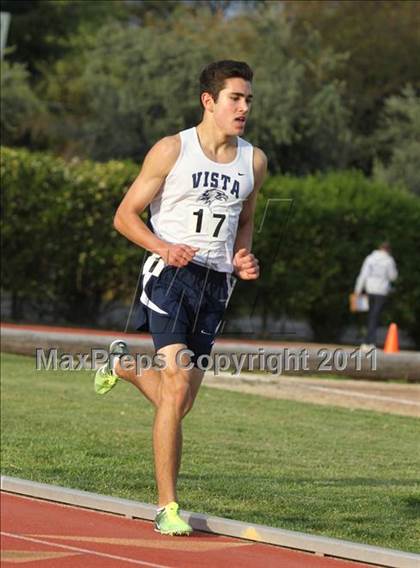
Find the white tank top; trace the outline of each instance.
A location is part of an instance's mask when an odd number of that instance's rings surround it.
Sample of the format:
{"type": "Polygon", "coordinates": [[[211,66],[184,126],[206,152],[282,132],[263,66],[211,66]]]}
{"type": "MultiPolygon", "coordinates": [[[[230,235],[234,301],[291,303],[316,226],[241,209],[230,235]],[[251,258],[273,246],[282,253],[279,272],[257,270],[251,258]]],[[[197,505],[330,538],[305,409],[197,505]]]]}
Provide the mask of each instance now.
{"type": "Polygon", "coordinates": [[[200,249],[195,256],[193,262],[204,265],[221,272],[233,272],[233,251],[238,225],[239,218],[244,202],[252,191],[254,185],[253,162],[253,146],[237,136],[237,150],[235,159],[228,163],[214,162],[206,156],[201,148],[196,128],[180,131],[181,149],[176,162],[167,177],[161,189],[150,204],[150,220],[154,233],[160,238],[171,243],[186,244],[200,249]]]}

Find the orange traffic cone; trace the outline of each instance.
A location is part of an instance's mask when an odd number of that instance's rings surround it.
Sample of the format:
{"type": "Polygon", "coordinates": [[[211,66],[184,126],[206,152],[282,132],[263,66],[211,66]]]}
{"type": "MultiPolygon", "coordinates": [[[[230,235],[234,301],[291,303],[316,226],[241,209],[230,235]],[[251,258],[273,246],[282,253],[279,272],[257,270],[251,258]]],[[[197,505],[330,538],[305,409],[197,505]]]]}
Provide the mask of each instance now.
{"type": "Polygon", "coordinates": [[[396,323],[391,323],[388,330],[385,342],[384,351],[386,353],[395,353],[399,352],[398,329],[396,323]]]}

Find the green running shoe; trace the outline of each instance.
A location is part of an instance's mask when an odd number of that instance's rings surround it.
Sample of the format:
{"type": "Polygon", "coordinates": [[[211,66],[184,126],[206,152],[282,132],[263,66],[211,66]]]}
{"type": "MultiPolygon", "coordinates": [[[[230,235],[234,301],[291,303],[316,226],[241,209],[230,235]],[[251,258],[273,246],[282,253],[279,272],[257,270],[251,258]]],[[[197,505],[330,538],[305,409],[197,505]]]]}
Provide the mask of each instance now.
{"type": "Polygon", "coordinates": [[[115,357],[129,354],[127,344],[122,340],[115,340],[110,345],[108,351],[109,353],[108,362],[98,369],[95,374],[94,384],[95,392],[102,395],[106,394],[116,385],[119,378],[113,371],[113,362],[115,357]]]}
{"type": "Polygon", "coordinates": [[[155,520],[155,531],[165,535],[182,535],[187,536],[191,534],[193,530],[192,527],[181,518],[178,513],[179,509],[179,505],[175,502],[171,502],[162,510],[157,513],[155,520]]]}

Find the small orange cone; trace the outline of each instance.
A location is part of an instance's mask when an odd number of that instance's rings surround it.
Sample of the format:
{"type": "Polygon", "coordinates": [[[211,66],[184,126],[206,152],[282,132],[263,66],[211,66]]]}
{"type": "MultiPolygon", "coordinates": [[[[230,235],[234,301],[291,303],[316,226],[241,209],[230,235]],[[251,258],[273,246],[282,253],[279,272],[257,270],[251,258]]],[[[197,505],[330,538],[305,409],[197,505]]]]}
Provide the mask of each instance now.
{"type": "Polygon", "coordinates": [[[399,351],[398,331],[397,324],[391,323],[388,330],[385,342],[384,351],[386,353],[398,353],[399,351]]]}

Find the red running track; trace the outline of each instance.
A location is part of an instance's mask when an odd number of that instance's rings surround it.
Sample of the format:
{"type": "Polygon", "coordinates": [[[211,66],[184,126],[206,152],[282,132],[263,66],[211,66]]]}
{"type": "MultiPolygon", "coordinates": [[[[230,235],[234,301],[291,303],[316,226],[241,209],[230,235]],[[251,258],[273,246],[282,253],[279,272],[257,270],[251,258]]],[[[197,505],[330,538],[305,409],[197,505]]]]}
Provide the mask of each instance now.
{"type": "Polygon", "coordinates": [[[367,565],[294,551],[276,546],[258,543],[211,534],[196,532],[189,537],[166,537],[154,532],[152,522],[129,519],[124,517],[10,494],[3,492],[1,496],[1,538],[2,566],[9,567],[16,565],[38,568],[120,568],[132,566],[155,568],[234,568],[360,568],[367,565]]]}

